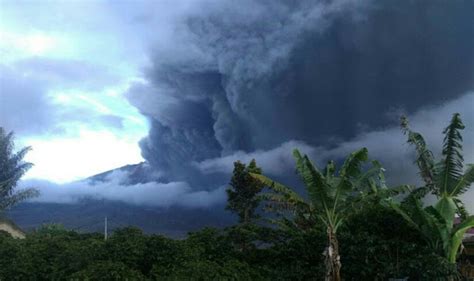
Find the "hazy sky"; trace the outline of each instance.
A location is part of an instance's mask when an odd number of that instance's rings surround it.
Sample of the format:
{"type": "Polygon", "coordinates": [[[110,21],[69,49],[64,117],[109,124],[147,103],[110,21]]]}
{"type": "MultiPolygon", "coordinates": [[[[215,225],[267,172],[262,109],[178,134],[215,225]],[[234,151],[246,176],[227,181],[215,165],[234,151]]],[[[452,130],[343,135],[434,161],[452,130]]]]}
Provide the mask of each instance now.
{"type": "MultiPolygon", "coordinates": [[[[406,146],[398,125],[399,114],[406,113],[412,120],[413,127],[425,133],[435,152],[439,153],[442,139],[441,132],[454,112],[460,112],[467,127],[465,133],[466,161],[473,161],[474,135],[474,2],[469,0],[398,1],[346,0],[324,1],[245,0],[119,1],[10,1],[0,0],[0,125],[16,132],[18,146],[32,145],[34,149],[26,158],[36,165],[26,176],[62,184],[128,164],[147,161],[147,168],[156,172],[160,179],[155,185],[138,183],[137,190],[143,190],[134,201],[146,201],[150,193],[177,188],[170,196],[181,197],[185,194],[211,204],[224,198],[223,186],[227,183],[233,161],[257,158],[264,170],[274,175],[291,174],[294,166],[288,152],[295,147],[301,148],[323,164],[329,157],[338,160],[352,150],[367,145],[372,157],[382,160],[392,181],[416,181],[412,150],[406,146]]],[[[118,191],[114,198],[126,201],[130,192],[118,191]]],[[[104,197],[110,196],[113,184],[104,186],[104,197]]],[[[58,199],[53,193],[58,187],[54,185],[44,193],[58,199]]]]}

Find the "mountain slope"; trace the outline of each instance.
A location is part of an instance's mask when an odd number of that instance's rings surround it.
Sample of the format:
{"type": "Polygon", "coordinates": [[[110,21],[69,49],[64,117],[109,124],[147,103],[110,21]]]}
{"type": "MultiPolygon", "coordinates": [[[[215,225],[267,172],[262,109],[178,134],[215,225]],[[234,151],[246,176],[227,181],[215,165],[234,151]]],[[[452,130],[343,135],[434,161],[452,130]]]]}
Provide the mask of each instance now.
{"type": "MultiPolygon", "coordinates": [[[[67,228],[86,232],[103,231],[104,225],[104,219],[107,215],[110,230],[120,227],[129,226],[137,226],[147,233],[159,233],[173,237],[182,237],[188,232],[208,226],[223,227],[232,224],[235,219],[229,212],[225,211],[223,204],[213,206],[205,208],[193,208],[177,206],[161,207],[138,206],[110,200],[99,200],[88,198],[73,204],[26,202],[18,205],[8,211],[8,216],[26,231],[30,231],[46,223],[61,223],[67,228]]],[[[145,162],[134,165],[128,165],[89,177],[86,181],[97,183],[105,181],[112,176],[115,171],[125,172],[129,175],[125,180],[124,185],[130,185],[158,180],[158,176],[145,162]]]]}

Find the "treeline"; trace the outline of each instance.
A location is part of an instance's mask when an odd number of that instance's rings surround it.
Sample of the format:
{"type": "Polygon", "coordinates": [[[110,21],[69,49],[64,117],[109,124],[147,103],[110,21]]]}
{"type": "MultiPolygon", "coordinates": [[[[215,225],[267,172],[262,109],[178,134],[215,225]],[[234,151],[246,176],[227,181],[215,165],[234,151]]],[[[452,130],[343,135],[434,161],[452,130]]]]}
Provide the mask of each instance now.
{"type": "MultiPolygon", "coordinates": [[[[470,216],[459,197],[471,187],[474,180],[474,164],[464,164],[461,131],[465,128],[458,113],[454,115],[444,133],[442,157],[438,160],[428,148],[422,135],[409,129],[407,118],[402,118],[402,130],[416,150],[416,164],[423,182],[421,186],[405,185],[387,186],[384,175],[385,170],[378,161],[370,159],[367,149],[362,148],[348,155],[340,166],[331,160],[320,170],[308,157],[295,150],[296,170],[305,187],[306,194],[299,194],[293,189],[267,177],[254,159],[247,165],[236,161],[228,190],[228,210],[233,212],[240,218],[236,225],[223,229],[208,228],[190,234],[184,240],[174,240],[158,235],[144,235],[138,228],[117,229],[106,241],[101,234],[81,234],[56,225],[47,225],[27,235],[26,239],[14,239],[6,234],[0,234],[0,280],[335,280],[386,280],[390,278],[408,278],[412,280],[454,280],[462,278],[458,272],[458,264],[464,233],[474,226],[474,216],[470,216]],[[424,206],[423,199],[429,195],[436,199],[432,206],[424,206]]],[[[13,181],[4,181],[3,189],[11,191],[14,186],[13,181]]]]}
{"type": "MultiPolygon", "coordinates": [[[[208,228],[188,235],[185,240],[173,240],[160,235],[144,235],[138,228],[126,228],[117,230],[105,241],[102,233],[82,234],[49,224],[27,235],[26,239],[14,239],[6,234],[0,234],[0,280],[324,280],[325,270],[323,252],[326,245],[326,231],[319,226],[306,232],[296,232],[253,225],[241,225],[222,230],[208,228]],[[243,248],[243,242],[249,243],[243,248]]],[[[412,280],[431,280],[452,274],[456,271],[439,256],[433,253],[423,239],[418,235],[393,211],[379,206],[374,206],[351,218],[340,233],[342,265],[341,272],[345,280],[386,280],[390,277],[408,277],[412,280]]]]}

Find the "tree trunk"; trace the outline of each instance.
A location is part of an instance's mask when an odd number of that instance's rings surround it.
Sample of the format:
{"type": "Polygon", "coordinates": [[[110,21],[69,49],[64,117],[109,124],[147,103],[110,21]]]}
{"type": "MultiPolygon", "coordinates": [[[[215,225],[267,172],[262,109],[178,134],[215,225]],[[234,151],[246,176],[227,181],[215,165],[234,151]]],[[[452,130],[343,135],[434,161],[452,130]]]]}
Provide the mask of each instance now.
{"type": "Polygon", "coordinates": [[[328,242],[328,246],[324,252],[325,258],[326,274],[325,281],[341,281],[340,275],[341,261],[340,263],[339,248],[338,241],[336,235],[331,227],[327,227],[328,242]]]}

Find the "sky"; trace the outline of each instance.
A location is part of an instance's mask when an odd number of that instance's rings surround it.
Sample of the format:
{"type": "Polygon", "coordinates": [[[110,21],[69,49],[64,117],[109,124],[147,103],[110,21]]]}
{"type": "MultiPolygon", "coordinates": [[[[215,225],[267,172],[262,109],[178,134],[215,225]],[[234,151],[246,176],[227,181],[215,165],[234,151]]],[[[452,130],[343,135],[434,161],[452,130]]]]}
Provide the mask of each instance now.
{"type": "Polygon", "coordinates": [[[122,95],[131,82],[140,79],[140,67],[146,63],[144,40],[129,27],[130,18],[125,20],[120,18],[124,15],[111,9],[111,4],[101,1],[0,1],[0,75],[1,79],[0,114],[1,125],[15,132],[17,147],[32,146],[33,150],[27,155],[26,160],[35,164],[25,178],[41,178],[59,183],[71,181],[125,165],[143,161],[137,143],[147,132],[147,121],[122,95]]]}
{"type": "Polygon", "coordinates": [[[400,1],[343,0],[323,1],[244,0],[236,2],[223,0],[139,1],[10,1],[0,0],[0,125],[15,131],[17,145],[34,147],[25,159],[36,164],[25,177],[44,187],[41,202],[73,201],[79,197],[89,195],[138,204],[166,206],[179,203],[185,197],[188,206],[207,206],[225,200],[224,190],[234,161],[256,159],[269,174],[291,181],[294,169],[290,153],[293,148],[301,148],[320,164],[330,159],[339,160],[352,151],[367,146],[372,157],[380,160],[387,169],[390,182],[419,182],[413,164],[413,150],[407,146],[398,127],[400,114],[407,114],[414,129],[423,132],[435,152],[439,155],[442,138],[441,132],[455,112],[460,112],[466,125],[465,140],[466,162],[474,163],[474,2],[468,0],[400,1]],[[78,181],[94,174],[143,161],[143,170],[153,171],[153,180],[148,181],[117,170],[101,187],[78,181]],[[131,185],[135,192],[132,200],[130,192],[131,185]]]}

